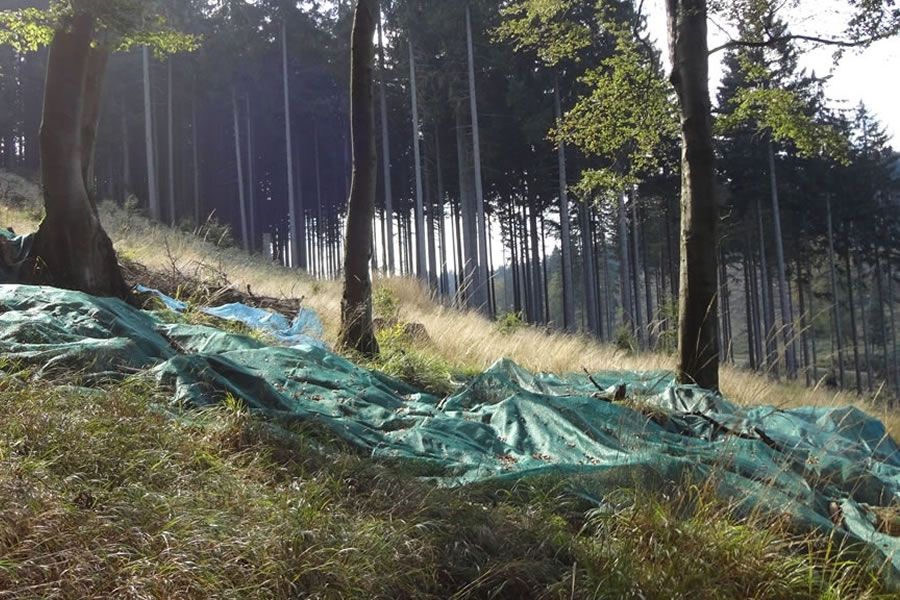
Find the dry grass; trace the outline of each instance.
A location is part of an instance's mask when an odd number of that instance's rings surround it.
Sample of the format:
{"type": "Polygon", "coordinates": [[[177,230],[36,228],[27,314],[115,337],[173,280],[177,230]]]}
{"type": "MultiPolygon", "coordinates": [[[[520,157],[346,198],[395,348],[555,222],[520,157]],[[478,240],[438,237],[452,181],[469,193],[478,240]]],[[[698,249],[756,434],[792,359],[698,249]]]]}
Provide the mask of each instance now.
{"type": "MultiPolygon", "coordinates": [[[[440,304],[419,281],[406,278],[378,278],[375,287],[388,288],[399,304],[401,320],[424,324],[433,342],[426,351],[451,365],[473,370],[484,369],[500,358],[509,358],[530,370],[559,373],[580,371],[673,369],[675,360],[671,356],[649,353],[631,354],[584,336],[549,332],[539,328],[525,327],[510,333],[500,334],[494,324],[478,313],[460,310],[440,304]]],[[[120,254],[155,270],[170,270],[173,260],[179,268],[189,271],[202,264],[223,271],[237,287],[272,297],[304,298],[304,303],[318,312],[323,322],[327,340],[332,341],[338,336],[341,283],[334,281],[318,281],[234,248],[219,248],[191,234],[153,223],[142,216],[107,203],[101,210],[105,226],[120,254]]],[[[900,439],[900,415],[866,402],[852,394],[819,387],[812,389],[798,384],[778,382],[764,376],[725,365],[720,372],[722,391],[732,401],[745,405],[767,404],[781,407],[854,405],[882,419],[892,436],[900,439]]],[[[36,200],[8,203],[0,194],[0,223],[11,225],[19,232],[32,231],[40,220],[40,206],[36,200]]],[[[37,198],[37,188],[23,179],[3,174],[0,181],[8,180],[19,198],[37,198]]]]}
{"type": "Polygon", "coordinates": [[[701,489],[689,487],[664,500],[643,490],[621,491],[606,510],[588,511],[589,506],[565,492],[559,479],[535,479],[504,489],[436,489],[395,466],[381,465],[314,430],[256,420],[234,402],[203,411],[182,412],[156,405],[152,386],[138,378],[110,389],[63,388],[20,381],[19,373],[0,379],[0,384],[0,508],[0,599],[186,598],[329,598],[586,599],[605,598],[682,599],[757,598],[793,600],[886,598],[871,570],[818,537],[797,537],[776,523],[738,519],[701,489]]]}
{"type": "MultiPolygon", "coordinates": [[[[139,379],[105,390],[47,386],[5,364],[0,383],[0,501],[0,598],[286,598],[290,597],[365,598],[879,598],[882,591],[872,571],[818,537],[798,537],[776,522],[738,518],[703,488],[670,489],[665,497],[648,491],[628,490],[596,512],[564,490],[564,481],[536,478],[504,488],[436,489],[416,479],[412,466],[378,464],[319,432],[259,421],[233,402],[205,412],[162,409],[153,387],[139,379]]],[[[414,280],[384,279],[376,283],[397,299],[402,319],[424,324],[433,340],[419,350],[449,365],[481,369],[504,355],[533,370],[554,371],[669,368],[672,359],[658,355],[633,356],[585,338],[522,328],[504,334],[481,316],[441,306],[414,280]]],[[[332,340],[338,327],[339,284],[314,281],[234,249],[215,248],[192,235],[151,224],[139,215],[107,205],[102,210],[105,224],[121,255],[162,272],[174,266],[189,272],[200,264],[226,272],[236,286],[274,297],[305,297],[305,303],[319,312],[332,340]]],[[[777,384],[758,376],[726,368],[722,371],[726,394],[739,402],[787,405],[849,403],[850,397],[777,384]]],[[[36,227],[41,212],[34,201],[9,203],[0,198],[0,221],[23,233],[36,227]]]]}

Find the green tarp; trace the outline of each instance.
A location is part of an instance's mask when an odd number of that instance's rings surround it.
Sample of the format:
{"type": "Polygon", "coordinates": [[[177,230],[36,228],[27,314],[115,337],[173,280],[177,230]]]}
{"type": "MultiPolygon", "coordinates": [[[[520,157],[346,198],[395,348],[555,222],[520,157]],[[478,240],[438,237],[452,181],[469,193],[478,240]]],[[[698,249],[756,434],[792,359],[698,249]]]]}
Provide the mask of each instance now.
{"type": "Polygon", "coordinates": [[[672,480],[714,480],[721,494],[749,511],[758,508],[790,516],[798,526],[865,543],[886,563],[885,577],[894,587],[900,579],[900,539],[878,530],[874,507],[896,507],[900,498],[900,452],[879,421],[854,408],[739,408],[719,396],[690,386],[673,386],[670,374],[615,372],[561,376],[531,373],[502,359],[447,398],[437,398],[355,365],[318,344],[276,345],[206,326],[167,323],[152,313],[139,311],[122,302],[46,287],[0,285],[0,351],[9,360],[33,367],[37,376],[52,376],[60,372],[79,372],[86,383],[115,381],[141,370],[150,372],[176,401],[198,406],[219,402],[230,393],[261,413],[319,422],[347,441],[377,457],[413,459],[431,466],[426,471],[438,485],[454,486],[492,479],[546,474],[563,476],[574,492],[601,503],[607,492],[637,482],[663,485],[672,480]],[[624,383],[631,406],[602,399],[597,388],[613,388],[624,383]]]}

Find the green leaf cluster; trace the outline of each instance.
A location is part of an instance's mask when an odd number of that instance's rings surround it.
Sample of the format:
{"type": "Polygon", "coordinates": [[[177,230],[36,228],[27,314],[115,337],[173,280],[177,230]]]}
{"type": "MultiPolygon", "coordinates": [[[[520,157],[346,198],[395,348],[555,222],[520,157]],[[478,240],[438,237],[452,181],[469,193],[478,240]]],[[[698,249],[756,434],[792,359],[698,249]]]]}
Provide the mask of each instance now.
{"type": "Polygon", "coordinates": [[[149,46],[159,55],[195,51],[200,40],[195,36],[177,31],[167,24],[163,7],[158,2],[142,0],[54,0],[47,11],[31,8],[0,11],[0,45],[8,45],[21,52],[33,51],[50,43],[56,31],[66,28],[75,14],[89,14],[95,18],[95,42],[116,51],[126,51],[136,46],[149,46]]]}

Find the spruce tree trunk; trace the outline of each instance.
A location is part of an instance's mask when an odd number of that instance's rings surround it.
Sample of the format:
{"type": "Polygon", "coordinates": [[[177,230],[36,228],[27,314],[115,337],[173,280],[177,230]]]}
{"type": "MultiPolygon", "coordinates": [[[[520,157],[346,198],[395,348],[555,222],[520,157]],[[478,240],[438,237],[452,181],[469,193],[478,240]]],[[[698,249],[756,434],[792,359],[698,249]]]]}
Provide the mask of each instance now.
{"type": "Polygon", "coordinates": [[[236,91],[233,87],[232,90],[233,133],[235,148],[236,172],[241,225],[242,247],[249,252],[248,228],[245,198],[245,188],[242,161],[242,155],[239,112],[239,108],[236,91]]]}
{"type": "Polygon", "coordinates": [[[756,370],[757,364],[755,351],[754,330],[753,324],[754,318],[754,305],[750,279],[750,272],[748,252],[749,252],[749,244],[745,244],[743,258],[742,262],[744,274],[745,314],[746,318],[747,336],[747,344],[749,365],[751,370],[756,370]]]}
{"type": "Polygon", "coordinates": [[[435,130],[435,155],[437,186],[437,206],[439,221],[440,266],[440,285],[442,292],[445,296],[449,296],[448,256],[446,246],[445,221],[444,207],[445,197],[442,159],[441,155],[440,132],[437,127],[435,130]]]}
{"type": "Polygon", "coordinates": [[[128,129],[127,115],[123,101],[123,105],[121,118],[122,148],[122,202],[127,198],[131,187],[131,171],[130,148],[128,129]]]}
{"type": "Polygon", "coordinates": [[[680,383],[694,383],[704,388],[717,390],[719,386],[717,335],[718,317],[716,313],[718,224],[719,211],[714,184],[714,160],[708,79],[707,11],[706,0],[666,0],[670,54],[672,66],[671,79],[678,96],[681,119],[682,149],[682,218],[678,353],[677,378],[680,383]]]}
{"type": "Polygon", "coordinates": [[[198,117],[196,93],[196,79],[195,77],[192,98],[192,160],[193,182],[193,204],[194,222],[195,226],[199,226],[201,222],[200,174],[199,159],[199,144],[198,117]]]}
{"type": "Polygon", "coordinates": [[[799,333],[802,356],[804,367],[806,385],[809,386],[815,382],[810,367],[809,346],[808,342],[809,332],[808,313],[807,311],[800,258],[798,256],[795,262],[796,270],[796,277],[799,306],[799,313],[800,329],[799,333]]]}
{"type": "MultiPolygon", "coordinates": [[[[560,142],[557,149],[559,178],[559,202],[561,237],[561,257],[563,304],[563,323],[565,331],[573,331],[575,326],[575,307],[573,283],[572,251],[570,225],[565,143],[560,142]]],[[[556,121],[560,122],[562,118],[558,76],[554,90],[554,102],[556,121]]]]}
{"type": "Polygon", "coordinates": [[[167,171],[168,179],[168,195],[169,223],[173,228],[177,222],[175,195],[175,170],[174,147],[174,111],[173,88],[173,69],[172,60],[171,56],[167,62],[167,141],[168,145],[167,149],[168,167],[167,171]]]}
{"type": "Polygon", "coordinates": [[[862,395],[862,382],[860,361],[858,345],[858,335],[856,319],[855,297],[853,289],[853,283],[850,253],[850,239],[847,235],[847,247],[844,255],[846,280],[848,299],[848,306],[850,317],[850,334],[852,346],[855,376],[855,385],[857,394],[862,395]]]}
{"type": "Polygon", "coordinates": [[[461,265],[463,270],[461,286],[467,302],[470,308],[477,310],[482,309],[484,302],[478,297],[478,291],[485,288],[477,282],[480,271],[478,267],[477,222],[471,172],[469,165],[470,155],[464,139],[463,127],[462,106],[458,102],[456,112],[457,156],[459,179],[461,214],[463,224],[462,231],[462,241],[464,249],[464,261],[461,265]]]}
{"type": "Polygon", "coordinates": [[[620,258],[620,283],[622,306],[623,324],[624,328],[634,334],[633,287],[631,283],[631,263],[628,244],[628,230],[625,203],[625,193],[621,192],[618,197],[619,252],[620,258]]]}
{"type": "Polygon", "coordinates": [[[473,294],[475,298],[476,308],[490,315],[490,308],[487,301],[487,257],[489,252],[487,243],[480,147],[480,139],[474,64],[474,56],[470,4],[466,2],[466,19],[469,95],[471,118],[474,173],[475,207],[475,221],[477,238],[478,260],[475,265],[477,274],[473,294]]]}
{"type": "Polygon", "coordinates": [[[23,279],[29,283],[48,284],[101,296],[127,297],[129,291],[122,277],[112,243],[100,224],[95,204],[89,194],[86,179],[90,169],[85,169],[85,163],[90,164],[97,123],[103,79],[105,60],[92,55],[101,50],[91,48],[95,20],[88,15],[80,14],[73,18],[69,29],[57,31],[50,48],[40,138],[42,184],[44,191],[45,217],[38,229],[30,255],[23,271],[23,279]]]}
{"type": "Polygon", "coordinates": [[[774,308],[771,296],[771,286],[769,273],[761,204],[757,197],[757,219],[760,254],[760,269],[761,273],[760,284],[766,353],[765,358],[765,368],[771,375],[778,376],[778,364],[777,341],[774,318],[774,308]]]}
{"type": "Polygon", "coordinates": [[[436,223],[435,215],[436,203],[434,200],[434,192],[430,184],[431,170],[426,162],[424,167],[423,178],[427,202],[426,228],[425,233],[427,249],[428,276],[429,286],[433,292],[439,290],[439,286],[436,255],[436,241],[435,237],[436,223]]]}
{"type": "Polygon", "coordinates": [[[415,202],[415,237],[416,259],[416,273],[418,278],[423,280],[427,278],[425,233],[423,189],[419,132],[419,121],[415,61],[411,33],[408,40],[408,45],[410,68],[410,84],[414,166],[416,195],[415,202]]]}
{"type": "Polygon", "coordinates": [[[838,292],[837,275],[834,246],[833,227],[830,195],[826,195],[826,214],[828,245],[828,253],[832,298],[832,315],[834,327],[834,334],[836,345],[837,359],[839,375],[839,383],[842,390],[845,386],[845,378],[840,307],[838,292]]]}
{"type": "Polygon", "coordinates": [[[251,113],[251,106],[250,95],[245,96],[245,104],[246,112],[245,116],[247,140],[246,147],[248,190],[247,204],[248,220],[249,244],[248,249],[252,252],[256,250],[256,225],[255,221],[256,209],[256,189],[255,170],[254,166],[255,160],[253,137],[253,129],[251,113]]]}
{"type": "Polygon", "coordinates": [[[341,311],[341,330],[339,336],[339,346],[370,356],[378,354],[378,346],[374,333],[372,318],[372,286],[370,273],[371,227],[375,209],[377,157],[375,142],[375,121],[373,96],[374,38],[377,18],[376,0],[358,0],[353,22],[351,56],[351,129],[353,170],[348,205],[343,272],[344,278],[341,311]]]}
{"type": "Polygon", "coordinates": [[[528,209],[529,214],[528,221],[530,236],[531,266],[533,309],[533,314],[534,322],[544,324],[543,289],[543,282],[537,220],[536,200],[532,194],[528,209]]]}
{"type": "Polygon", "coordinates": [[[391,161],[387,106],[384,80],[385,64],[382,31],[381,14],[379,9],[377,29],[379,52],[379,67],[380,108],[382,135],[382,161],[384,188],[386,238],[385,244],[387,255],[386,270],[389,276],[395,274],[395,262],[393,241],[394,237],[393,226],[393,204],[390,163],[391,161]]]}
{"type": "Polygon", "coordinates": [[[145,126],[145,143],[147,167],[148,191],[148,206],[151,219],[161,221],[161,208],[157,185],[156,160],[153,139],[154,130],[150,81],[150,55],[149,48],[145,46],[142,49],[143,81],[145,126]]]}
{"type": "Polygon", "coordinates": [[[294,268],[309,270],[306,257],[305,240],[299,235],[298,220],[302,218],[303,212],[298,215],[295,193],[293,152],[291,118],[290,87],[288,68],[287,37],[286,22],[283,20],[281,34],[283,93],[283,103],[285,116],[284,125],[286,160],[287,192],[289,223],[290,264],[294,268]]]}
{"type": "Polygon", "coordinates": [[[582,264],[585,301],[584,307],[587,329],[592,335],[596,335],[599,327],[598,323],[599,313],[597,304],[594,257],[591,228],[591,208],[587,201],[581,201],[579,205],[581,237],[582,241],[582,264]]]}
{"type": "Polygon", "coordinates": [[[786,268],[781,221],[777,179],[775,168],[774,147],[770,138],[767,145],[774,229],[776,253],[780,311],[782,320],[782,329],[787,376],[792,379],[796,377],[797,373],[793,318],[791,307],[790,296],[786,273],[786,268]]]}
{"type": "MultiPolygon", "coordinates": [[[[646,330],[641,308],[641,281],[642,269],[640,251],[641,244],[640,237],[637,187],[633,185],[631,198],[632,218],[632,227],[633,233],[632,237],[633,249],[632,274],[633,296],[633,303],[635,322],[636,337],[639,348],[646,348],[646,330]]],[[[649,322],[649,313],[647,316],[649,322]]]]}

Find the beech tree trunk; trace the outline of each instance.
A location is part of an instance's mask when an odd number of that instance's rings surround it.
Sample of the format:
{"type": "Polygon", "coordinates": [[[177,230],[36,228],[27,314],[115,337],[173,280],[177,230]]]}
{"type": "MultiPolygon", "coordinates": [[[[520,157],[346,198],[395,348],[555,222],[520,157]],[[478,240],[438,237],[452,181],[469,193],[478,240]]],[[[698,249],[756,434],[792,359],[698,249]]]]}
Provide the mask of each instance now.
{"type": "Polygon", "coordinates": [[[717,390],[719,386],[717,334],[718,319],[716,302],[717,286],[717,251],[719,210],[714,185],[714,157],[708,80],[707,5],[705,0],[666,0],[669,47],[672,69],[670,78],[678,96],[681,120],[682,154],[682,217],[677,379],[681,383],[694,383],[704,388],[717,390]]]}
{"type": "Polygon", "coordinates": [[[351,128],[353,173],[348,204],[344,259],[344,279],[341,309],[341,330],[339,336],[339,346],[370,356],[378,353],[378,346],[374,333],[372,317],[372,286],[369,266],[371,257],[371,223],[374,216],[375,205],[377,157],[375,142],[375,123],[373,97],[374,36],[376,27],[377,9],[375,0],[357,0],[353,24],[351,52],[351,128]]]}
{"type": "Polygon", "coordinates": [[[57,31],[50,48],[40,137],[41,171],[46,215],[37,232],[31,252],[23,273],[23,279],[29,283],[48,284],[102,296],[126,297],[129,291],[120,271],[112,243],[100,224],[95,204],[88,191],[86,179],[89,175],[100,104],[105,58],[99,55],[101,48],[91,49],[95,21],[90,15],[80,14],[73,19],[69,29],[57,31]]]}

